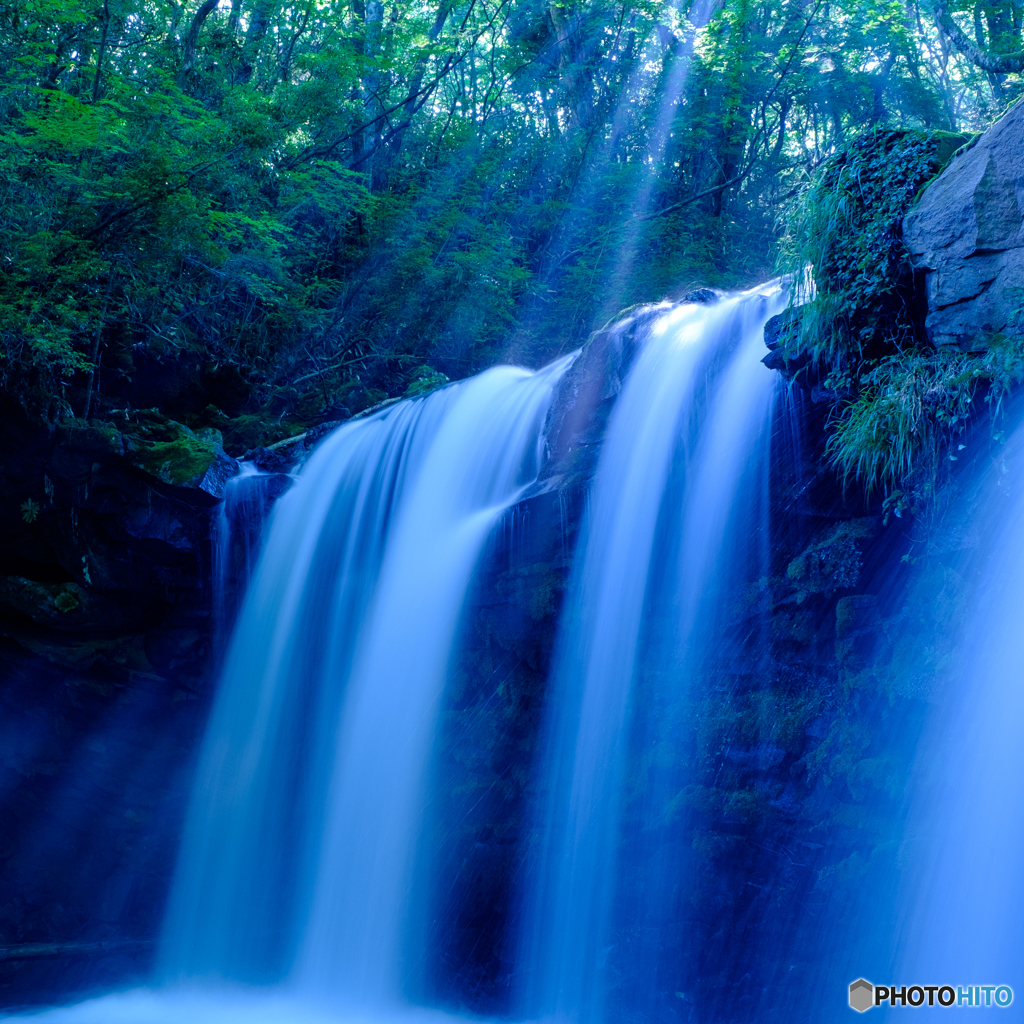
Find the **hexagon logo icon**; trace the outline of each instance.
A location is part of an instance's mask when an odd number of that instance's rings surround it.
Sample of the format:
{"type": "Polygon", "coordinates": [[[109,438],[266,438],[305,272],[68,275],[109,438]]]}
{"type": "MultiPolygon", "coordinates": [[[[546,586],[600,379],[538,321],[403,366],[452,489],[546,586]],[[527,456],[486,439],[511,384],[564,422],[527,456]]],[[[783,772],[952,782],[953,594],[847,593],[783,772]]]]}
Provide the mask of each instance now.
{"type": "Polygon", "coordinates": [[[849,985],[849,1006],[859,1012],[864,1012],[873,1005],[874,986],[865,979],[861,978],[849,985]]]}

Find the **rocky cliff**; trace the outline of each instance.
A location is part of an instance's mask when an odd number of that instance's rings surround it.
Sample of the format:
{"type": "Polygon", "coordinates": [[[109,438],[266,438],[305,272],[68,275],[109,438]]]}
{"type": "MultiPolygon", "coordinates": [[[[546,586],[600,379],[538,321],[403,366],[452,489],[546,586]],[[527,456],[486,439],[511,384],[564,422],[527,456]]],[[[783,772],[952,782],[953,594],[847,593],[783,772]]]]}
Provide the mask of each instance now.
{"type": "Polygon", "coordinates": [[[1017,103],[972,145],[963,148],[927,188],[903,224],[904,240],[915,266],[925,274],[928,306],[926,329],[936,346],[955,346],[969,351],[987,348],[995,336],[1021,333],[1024,328],[1024,104],[1017,103]]]}

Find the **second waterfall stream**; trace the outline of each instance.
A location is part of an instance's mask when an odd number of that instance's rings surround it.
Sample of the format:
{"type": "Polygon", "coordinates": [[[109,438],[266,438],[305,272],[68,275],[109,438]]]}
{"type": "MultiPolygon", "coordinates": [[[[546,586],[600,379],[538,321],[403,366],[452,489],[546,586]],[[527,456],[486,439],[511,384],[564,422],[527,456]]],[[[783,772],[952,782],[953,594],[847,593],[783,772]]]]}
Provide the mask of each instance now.
{"type": "MultiPolygon", "coordinates": [[[[35,1019],[110,1024],[371,1020],[440,1012],[417,1006],[431,963],[428,886],[442,884],[425,866],[433,820],[431,764],[446,683],[474,582],[498,522],[536,483],[547,455],[545,425],[573,356],[534,372],[502,366],[340,428],[321,443],[272,513],[263,549],[234,628],[200,756],[160,946],[155,986],[45,1012],[35,1019]]],[[[766,556],[767,473],[776,376],[761,365],[763,324],[786,302],[778,285],[704,304],[684,303],[644,312],[634,357],[611,413],[571,567],[542,712],[540,760],[530,751],[518,769],[537,778],[535,805],[519,837],[524,865],[503,941],[510,962],[508,1007],[512,1016],[598,1023],[632,1011],[657,1014],[659,964],[672,950],[671,915],[686,895],[686,858],[645,841],[646,818],[663,819],[679,786],[677,749],[697,679],[728,656],[719,631],[723,610],[737,599],[737,581],[755,579],[766,556]],[[626,947],[613,934],[634,936],[626,947]]]]}

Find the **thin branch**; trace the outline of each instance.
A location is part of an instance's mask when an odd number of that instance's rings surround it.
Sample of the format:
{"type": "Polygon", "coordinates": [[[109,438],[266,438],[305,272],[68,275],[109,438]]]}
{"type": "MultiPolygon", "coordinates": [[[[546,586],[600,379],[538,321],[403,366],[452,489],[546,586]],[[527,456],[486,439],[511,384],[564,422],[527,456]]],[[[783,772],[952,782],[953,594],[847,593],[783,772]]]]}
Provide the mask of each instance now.
{"type": "Polygon", "coordinates": [[[330,372],[363,362],[369,359],[377,357],[378,353],[372,353],[365,355],[342,361],[306,374],[295,379],[289,382],[294,386],[316,377],[325,375],[330,372]]]}
{"type": "Polygon", "coordinates": [[[741,173],[721,184],[704,190],[681,201],[653,212],[633,217],[631,221],[644,221],[668,214],[709,196],[719,193],[743,181],[750,173],[757,161],[755,157],[741,173]]]}

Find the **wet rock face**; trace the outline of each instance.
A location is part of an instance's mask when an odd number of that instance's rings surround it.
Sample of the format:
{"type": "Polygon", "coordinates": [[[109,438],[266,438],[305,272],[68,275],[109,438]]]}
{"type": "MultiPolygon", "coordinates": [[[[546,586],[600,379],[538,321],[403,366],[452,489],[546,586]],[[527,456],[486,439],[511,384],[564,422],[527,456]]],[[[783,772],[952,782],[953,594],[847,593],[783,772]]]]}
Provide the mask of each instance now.
{"type": "Polygon", "coordinates": [[[918,204],[904,220],[904,239],[916,268],[925,271],[928,301],[927,332],[936,346],[954,345],[969,350],[985,350],[994,336],[1018,331],[1024,326],[1024,146],[1024,104],[1016,104],[971,147],[956,155],[939,177],[926,188],[918,204]]]}
{"type": "Polygon", "coordinates": [[[615,324],[594,334],[583,347],[582,352],[560,381],[545,427],[548,459],[541,473],[542,480],[581,481],[592,475],[609,415],[648,328],[667,307],[661,306],[644,306],[636,309],[615,324]]]}

